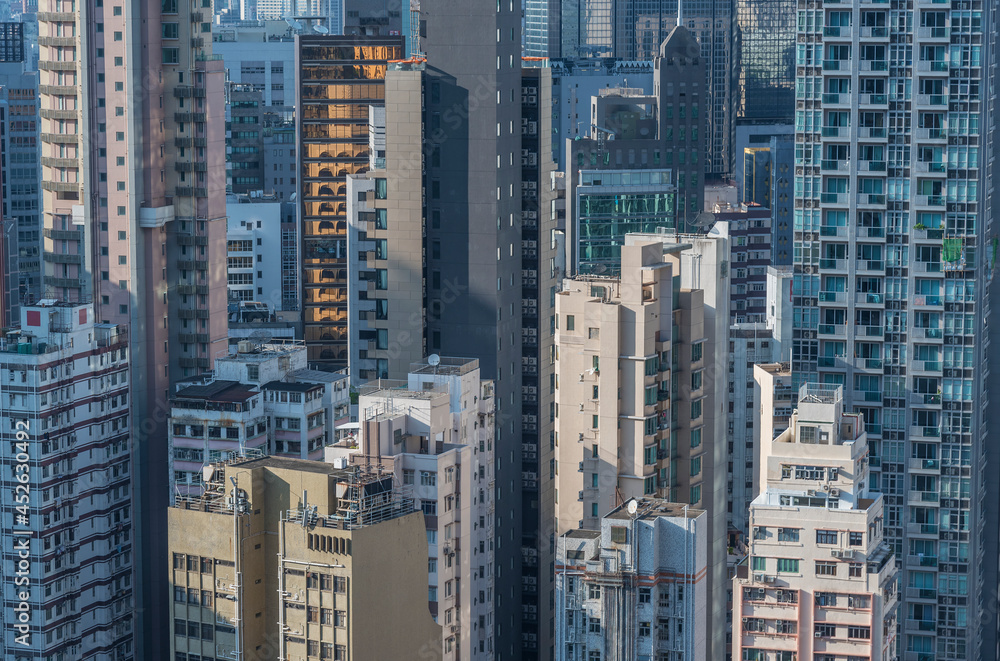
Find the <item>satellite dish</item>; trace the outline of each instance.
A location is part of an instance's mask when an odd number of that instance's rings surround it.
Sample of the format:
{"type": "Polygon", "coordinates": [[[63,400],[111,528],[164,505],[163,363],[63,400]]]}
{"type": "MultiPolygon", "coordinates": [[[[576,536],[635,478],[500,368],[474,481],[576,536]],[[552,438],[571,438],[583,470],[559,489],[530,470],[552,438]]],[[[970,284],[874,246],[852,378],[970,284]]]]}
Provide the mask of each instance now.
{"type": "Polygon", "coordinates": [[[327,27],[320,25],[316,25],[312,27],[316,33],[323,34],[327,34],[329,33],[329,29],[327,27]]]}
{"type": "Polygon", "coordinates": [[[634,516],[636,513],[638,508],[638,504],[635,499],[631,499],[628,503],[626,507],[627,511],[630,516],[634,516]]]}
{"type": "Polygon", "coordinates": [[[251,339],[256,343],[260,345],[264,345],[270,343],[273,338],[271,334],[265,330],[259,329],[251,332],[251,339]]]}
{"type": "Polygon", "coordinates": [[[295,22],[292,18],[288,17],[285,17],[284,20],[289,27],[295,27],[295,22]]]}
{"type": "Polygon", "coordinates": [[[438,354],[429,355],[427,360],[429,365],[436,367],[440,365],[441,360],[438,354]]]}
{"type": "Polygon", "coordinates": [[[593,267],[592,272],[595,275],[600,275],[606,273],[608,269],[607,265],[603,264],[598,264],[593,267]]]}
{"type": "Polygon", "coordinates": [[[704,227],[716,222],[716,216],[714,213],[706,212],[702,212],[697,215],[691,224],[698,227],[704,227]]]}

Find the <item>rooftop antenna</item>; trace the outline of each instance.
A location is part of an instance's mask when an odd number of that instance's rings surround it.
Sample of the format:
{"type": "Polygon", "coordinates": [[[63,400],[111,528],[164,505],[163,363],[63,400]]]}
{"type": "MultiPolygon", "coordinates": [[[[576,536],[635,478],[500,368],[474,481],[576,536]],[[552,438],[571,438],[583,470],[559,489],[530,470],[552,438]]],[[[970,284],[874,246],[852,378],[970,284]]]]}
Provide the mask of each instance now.
{"type": "Polygon", "coordinates": [[[678,17],[677,22],[678,26],[683,26],[683,0],[678,0],[678,17]]]}

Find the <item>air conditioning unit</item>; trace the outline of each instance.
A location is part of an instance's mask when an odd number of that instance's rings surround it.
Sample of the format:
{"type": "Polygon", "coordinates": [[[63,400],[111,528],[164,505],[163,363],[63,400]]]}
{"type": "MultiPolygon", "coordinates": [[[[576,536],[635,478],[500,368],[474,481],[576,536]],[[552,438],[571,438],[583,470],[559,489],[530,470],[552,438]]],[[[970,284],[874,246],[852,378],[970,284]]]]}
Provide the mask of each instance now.
{"type": "Polygon", "coordinates": [[[764,582],[767,583],[774,583],[776,579],[776,577],[772,575],[765,575],[764,578],[764,582]]]}
{"type": "Polygon", "coordinates": [[[836,488],[831,488],[830,491],[830,496],[833,497],[839,497],[840,495],[840,490],[836,488]]]}
{"type": "Polygon", "coordinates": [[[828,491],[830,490],[830,486],[828,485],[823,485],[823,491],[828,491]]]}
{"type": "Polygon", "coordinates": [[[820,638],[824,636],[823,635],[820,631],[816,631],[814,635],[815,635],[816,638],[820,638]]]}
{"type": "Polygon", "coordinates": [[[814,490],[807,490],[806,494],[808,495],[806,496],[812,497],[816,496],[816,491],[814,490]]]}
{"type": "Polygon", "coordinates": [[[765,578],[764,574],[759,574],[759,573],[753,575],[753,580],[756,582],[764,582],[765,578]]]}
{"type": "Polygon", "coordinates": [[[748,619],[750,619],[745,617],[743,618],[742,619],[742,624],[746,625],[748,623],[748,619]]]}

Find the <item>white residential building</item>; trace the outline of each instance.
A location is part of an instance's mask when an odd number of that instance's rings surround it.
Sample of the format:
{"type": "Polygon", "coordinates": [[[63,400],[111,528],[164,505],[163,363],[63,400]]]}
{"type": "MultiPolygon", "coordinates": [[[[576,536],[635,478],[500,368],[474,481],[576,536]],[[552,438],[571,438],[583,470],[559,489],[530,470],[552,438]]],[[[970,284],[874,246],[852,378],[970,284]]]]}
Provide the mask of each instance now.
{"type": "Polygon", "coordinates": [[[478,359],[440,358],[435,365],[425,361],[412,365],[407,381],[375,380],[359,387],[359,436],[326,449],[327,462],[367,466],[375,463],[392,471],[398,482],[411,491],[416,505],[424,512],[427,529],[429,586],[428,593],[429,609],[443,629],[444,659],[479,660],[495,658],[493,645],[494,535],[494,406],[493,382],[480,379],[478,359]]]}
{"type": "Polygon", "coordinates": [[[270,312],[280,311],[282,307],[282,293],[281,214],[281,202],[237,202],[235,196],[227,204],[227,246],[228,296],[230,304],[251,301],[266,304],[270,312]]]}
{"type": "Polygon", "coordinates": [[[709,519],[705,511],[660,499],[630,499],[603,517],[597,530],[574,529],[558,537],[556,553],[555,657],[556,661],[634,661],[703,661],[707,659],[708,622],[707,557],[709,519]]]}
{"type": "MultiPolygon", "coordinates": [[[[764,487],[750,507],[750,553],[734,579],[733,658],[745,661],[793,661],[800,659],[892,661],[899,654],[897,635],[898,591],[897,570],[891,547],[885,541],[883,496],[869,492],[868,444],[863,415],[844,412],[842,387],[807,383],[800,388],[797,410],[792,414],[789,428],[775,438],[761,437],[760,483],[764,487]]],[[[908,630],[921,631],[935,624],[931,605],[921,619],[906,623],[908,630]]],[[[912,562],[919,566],[923,557],[912,562]]]]}
{"type": "Polygon", "coordinates": [[[0,451],[5,498],[0,506],[0,541],[3,545],[0,585],[2,595],[0,657],[10,660],[132,658],[135,598],[133,579],[135,569],[132,434],[129,388],[130,349],[124,328],[95,322],[92,305],[43,303],[20,307],[20,330],[7,330],[0,341],[0,428],[5,432],[0,451]]]}

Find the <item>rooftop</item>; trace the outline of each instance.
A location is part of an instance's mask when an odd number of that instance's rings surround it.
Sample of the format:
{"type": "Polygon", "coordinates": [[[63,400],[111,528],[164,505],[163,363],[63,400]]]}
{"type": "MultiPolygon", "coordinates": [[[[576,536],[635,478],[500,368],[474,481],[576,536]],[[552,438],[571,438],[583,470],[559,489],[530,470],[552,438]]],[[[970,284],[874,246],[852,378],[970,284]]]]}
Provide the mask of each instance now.
{"type": "Polygon", "coordinates": [[[842,387],[816,383],[807,383],[802,385],[799,391],[799,400],[800,404],[807,403],[812,403],[833,404],[842,399],[842,387]]]}
{"type": "Polygon", "coordinates": [[[600,531],[581,529],[573,529],[575,530],[570,530],[563,534],[563,537],[574,539],[598,539],[601,535],[600,531]]]}
{"type": "Polygon", "coordinates": [[[174,399],[185,399],[221,402],[244,402],[259,393],[236,381],[219,380],[203,385],[193,385],[186,387],[174,394],[174,399]]]}
{"type": "MultiPolygon", "coordinates": [[[[686,517],[692,520],[702,515],[705,511],[682,503],[676,503],[660,499],[648,498],[634,499],[637,504],[635,519],[640,520],[650,520],[662,517],[686,517]]],[[[627,509],[628,503],[625,503],[606,515],[606,519],[629,520],[634,517],[629,514],[627,509]]]]}
{"type": "Polygon", "coordinates": [[[411,374],[463,375],[479,368],[479,359],[467,358],[438,356],[438,364],[434,365],[429,362],[430,357],[422,361],[412,363],[409,370],[411,374]]]}
{"type": "Polygon", "coordinates": [[[345,478],[353,476],[357,471],[353,468],[337,468],[332,463],[283,457],[268,456],[241,462],[234,462],[232,467],[243,469],[252,470],[256,468],[273,468],[320,474],[327,474],[345,478]]]}
{"type": "Polygon", "coordinates": [[[267,383],[261,386],[261,390],[273,390],[293,392],[306,392],[314,390],[322,389],[323,386],[314,383],[288,382],[279,381],[275,380],[267,383]]]}
{"type": "Polygon", "coordinates": [[[349,375],[345,371],[331,372],[321,370],[307,369],[291,371],[288,375],[293,378],[306,380],[314,382],[321,382],[332,383],[343,380],[348,379],[349,375]]]}

